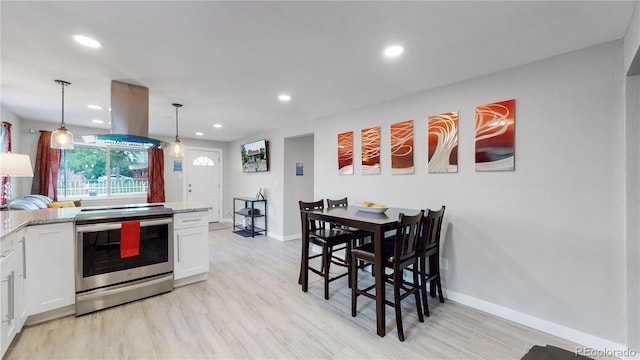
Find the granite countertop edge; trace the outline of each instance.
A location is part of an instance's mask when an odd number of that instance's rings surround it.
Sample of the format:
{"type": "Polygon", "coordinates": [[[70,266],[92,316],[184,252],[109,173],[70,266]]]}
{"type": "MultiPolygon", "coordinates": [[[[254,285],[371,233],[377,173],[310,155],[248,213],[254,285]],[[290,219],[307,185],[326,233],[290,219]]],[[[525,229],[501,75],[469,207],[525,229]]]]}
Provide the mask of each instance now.
{"type": "MultiPolygon", "coordinates": [[[[28,226],[69,222],[73,222],[77,213],[79,212],[81,208],[47,208],[49,209],[29,210],[20,210],[4,211],[0,212],[0,240],[28,226]]],[[[166,202],[161,204],[171,209],[174,214],[205,211],[212,208],[201,204],[190,202],[166,202]]]]}

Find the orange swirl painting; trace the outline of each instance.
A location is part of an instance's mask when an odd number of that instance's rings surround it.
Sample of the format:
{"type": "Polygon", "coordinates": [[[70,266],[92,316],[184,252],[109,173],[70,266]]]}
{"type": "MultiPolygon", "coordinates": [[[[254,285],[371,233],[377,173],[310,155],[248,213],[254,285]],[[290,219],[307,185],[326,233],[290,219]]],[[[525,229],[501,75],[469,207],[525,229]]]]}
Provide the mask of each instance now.
{"type": "Polygon", "coordinates": [[[414,160],[413,153],[414,144],[413,140],[414,136],[414,127],[413,120],[409,120],[391,125],[391,160],[392,174],[414,174],[414,160]]]}
{"type": "Polygon", "coordinates": [[[380,145],[381,127],[373,127],[361,130],[362,142],[361,140],[362,158],[362,175],[381,174],[380,163],[380,145]]]}
{"type": "Polygon", "coordinates": [[[354,173],[353,166],[353,131],[338,134],[338,173],[341,175],[351,175],[354,173]]]}
{"type": "Polygon", "coordinates": [[[488,104],[476,107],[476,127],[475,143],[476,171],[513,171],[515,167],[515,99],[488,104]]]}
{"type": "Polygon", "coordinates": [[[457,173],[458,169],[458,112],[450,112],[428,117],[428,173],[457,173]]]}

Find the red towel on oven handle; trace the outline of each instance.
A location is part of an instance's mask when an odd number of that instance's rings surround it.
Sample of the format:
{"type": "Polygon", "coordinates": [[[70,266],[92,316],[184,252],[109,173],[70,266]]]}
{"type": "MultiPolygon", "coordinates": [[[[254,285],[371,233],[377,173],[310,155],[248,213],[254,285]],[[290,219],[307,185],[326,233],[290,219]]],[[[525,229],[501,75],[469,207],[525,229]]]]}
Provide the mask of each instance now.
{"type": "Polygon", "coordinates": [[[121,228],[120,251],[120,257],[125,258],[134,256],[138,256],[140,251],[140,221],[131,221],[129,222],[123,222],[121,228]]]}

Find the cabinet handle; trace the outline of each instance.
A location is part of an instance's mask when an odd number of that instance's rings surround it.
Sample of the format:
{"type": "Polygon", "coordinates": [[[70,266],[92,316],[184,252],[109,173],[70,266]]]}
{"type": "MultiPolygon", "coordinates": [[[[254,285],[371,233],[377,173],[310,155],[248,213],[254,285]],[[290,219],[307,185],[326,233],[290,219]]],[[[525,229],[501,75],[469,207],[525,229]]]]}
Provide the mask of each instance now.
{"type": "Polygon", "coordinates": [[[182,222],[191,222],[200,221],[203,219],[201,218],[194,218],[192,219],[183,219],[182,222]]]}
{"type": "Polygon", "coordinates": [[[26,279],[27,279],[26,265],[26,249],[25,238],[24,235],[20,241],[17,241],[22,243],[22,255],[23,259],[22,263],[23,267],[23,278],[26,279]]]}
{"type": "Polygon", "coordinates": [[[15,295],[14,286],[14,271],[12,271],[11,274],[6,276],[1,282],[7,282],[8,294],[7,298],[8,302],[8,311],[6,319],[1,322],[10,323],[13,318],[14,319],[15,314],[14,305],[15,307],[14,299],[15,295]]]}
{"type": "Polygon", "coordinates": [[[177,234],[177,258],[178,264],[180,261],[180,234],[177,234]]]}
{"type": "Polygon", "coordinates": [[[9,297],[10,303],[10,320],[16,319],[15,318],[15,271],[12,271],[9,279],[10,279],[9,285],[10,287],[10,299],[9,297]]]}

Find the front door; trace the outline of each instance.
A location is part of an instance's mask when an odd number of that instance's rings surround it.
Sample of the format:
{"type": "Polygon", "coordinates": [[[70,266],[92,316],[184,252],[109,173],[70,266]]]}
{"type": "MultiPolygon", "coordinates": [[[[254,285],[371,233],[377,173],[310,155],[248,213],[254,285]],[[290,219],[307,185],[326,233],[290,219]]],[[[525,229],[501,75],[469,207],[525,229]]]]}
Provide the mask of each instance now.
{"type": "Polygon", "coordinates": [[[186,197],[187,201],[191,201],[211,207],[209,211],[209,222],[218,222],[220,219],[220,202],[221,198],[220,177],[220,151],[212,149],[185,148],[186,186],[186,197]]]}

